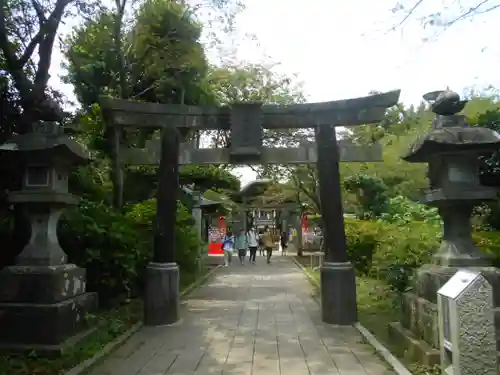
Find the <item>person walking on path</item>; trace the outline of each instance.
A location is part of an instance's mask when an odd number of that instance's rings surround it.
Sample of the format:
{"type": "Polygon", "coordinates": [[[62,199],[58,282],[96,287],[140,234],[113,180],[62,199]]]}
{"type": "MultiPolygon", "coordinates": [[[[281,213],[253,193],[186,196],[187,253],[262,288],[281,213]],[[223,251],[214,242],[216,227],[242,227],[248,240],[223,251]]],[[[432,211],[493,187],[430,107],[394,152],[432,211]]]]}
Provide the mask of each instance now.
{"type": "Polygon", "coordinates": [[[240,261],[240,264],[243,265],[246,256],[248,244],[247,237],[243,228],[241,230],[238,236],[236,237],[235,242],[235,246],[238,252],[238,256],[240,261]]]}
{"type": "Polygon", "coordinates": [[[282,252],[282,256],[285,256],[287,251],[288,245],[288,240],[289,236],[287,232],[285,231],[284,230],[281,234],[280,241],[282,252]]]}
{"type": "Polygon", "coordinates": [[[263,256],[264,254],[264,246],[262,238],[264,232],[262,231],[260,231],[258,237],[258,245],[260,256],[263,256]]]}
{"type": "Polygon", "coordinates": [[[224,237],[223,239],[222,246],[224,253],[224,266],[227,267],[231,265],[232,263],[232,256],[234,249],[234,236],[233,236],[231,231],[228,231],[224,237]]]}
{"type": "Polygon", "coordinates": [[[258,237],[256,233],[254,228],[250,228],[250,229],[247,233],[247,240],[249,248],[250,253],[249,260],[250,263],[255,264],[256,260],[256,257],[257,249],[259,245],[258,241],[258,237]]]}
{"type": "Polygon", "coordinates": [[[267,264],[270,264],[270,260],[272,255],[273,248],[275,245],[274,240],[273,242],[273,237],[268,227],[266,227],[262,236],[261,236],[264,248],[265,248],[267,257],[267,264]]]}

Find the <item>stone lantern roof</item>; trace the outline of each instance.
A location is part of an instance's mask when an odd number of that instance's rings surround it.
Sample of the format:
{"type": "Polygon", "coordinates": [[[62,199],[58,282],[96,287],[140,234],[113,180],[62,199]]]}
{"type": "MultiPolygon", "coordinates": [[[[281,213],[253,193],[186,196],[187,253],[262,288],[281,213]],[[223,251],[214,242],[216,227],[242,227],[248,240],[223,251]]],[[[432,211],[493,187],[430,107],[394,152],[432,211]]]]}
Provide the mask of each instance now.
{"type": "Polygon", "coordinates": [[[463,154],[466,153],[485,154],[492,153],[500,148],[500,135],[496,132],[490,129],[477,127],[472,128],[454,127],[447,127],[445,128],[435,129],[425,134],[416,141],[411,147],[409,151],[402,159],[408,162],[427,162],[432,156],[453,153],[463,154]]]}
{"type": "Polygon", "coordinates": [[[75,165],[85,163],[90,159],[89,155],[83,146],[75,140],[64,134],[62,126],[52,123],[40,123],[34,131],[26,134],[14,135],[8,140],[4,144],[0,145],[0,152],[5,151],[15,153],[31,153],[37,155],[43,154],[45,155],[49,154],[53,160],[61,161],[65,164],[75,165]]]}

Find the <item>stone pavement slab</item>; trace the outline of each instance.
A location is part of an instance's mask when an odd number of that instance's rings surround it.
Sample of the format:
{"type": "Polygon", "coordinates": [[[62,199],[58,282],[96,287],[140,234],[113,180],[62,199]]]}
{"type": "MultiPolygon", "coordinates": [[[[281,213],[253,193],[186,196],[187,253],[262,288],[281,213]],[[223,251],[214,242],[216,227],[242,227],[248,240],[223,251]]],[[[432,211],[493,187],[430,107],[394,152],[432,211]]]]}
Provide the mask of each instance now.
{"type": "Polygon", "coordinates": [[[271,265],[265,264],[265,257],[258,257],[256,265],[246,264],[242,266],[238,264],[219,269],[208,283],[195,291],[182,305],[182,320],[169,327],[144,327],[101,364],[91,370],[90,375],[327,375],[395,375],[384,362],[375,355],[372,347],[363,343],[360,335],[354,327],[329,326],[321,322],[319,305],[311,298],[313,290],[306,277],[295,265],[291,259],[277,255],[271,265]]]}

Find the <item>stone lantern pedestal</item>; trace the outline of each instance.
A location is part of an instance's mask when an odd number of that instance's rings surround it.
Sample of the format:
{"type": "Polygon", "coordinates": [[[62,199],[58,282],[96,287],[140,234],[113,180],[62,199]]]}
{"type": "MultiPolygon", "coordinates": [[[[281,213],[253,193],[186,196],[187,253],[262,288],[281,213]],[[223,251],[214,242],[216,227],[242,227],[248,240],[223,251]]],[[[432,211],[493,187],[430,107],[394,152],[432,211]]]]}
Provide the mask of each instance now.
{"type": "MultiPolygon", "coordinates": [[[[443,239],[433,258],[433,262],[419,268],[414,275],[412,289],[403,295],[401,321],[389,324],[389,332],[400,348],[404,348],[407,356],[424,364],[440,364],[437,301],[437,291],[460,269],[466,268],[480,272],[485,276],[493,287],[495,296],[495,304],[500,307],[500,271],[492,266],[490,258],[478,249],[472,238],[470,219],[474,207],[484,201],[496,199],[496,190],[481,185],[479,179],[479,156],[491,154],[500,148],[500,136],[488,128],[468,127],[463,116],[454,114],[465,107],[466,101],[460,101],[457,94],[449,91],[428,93],[424,98],[430,101],[437,118],[433,121],[433,129],[416,141],[407,155],[403,159],[409,162],[428,163],[430,188],[421,201],[430,206],[437,207],[443,222],[443,239]]],[[[500,322],[500,314],[496,321],[500,322]]]]}
{"type": "Polygon", "coordinates": [[[86,293],[86,270],[67,263],[67,256],[59,244],[57,236],[57,224],[65,207],[78,204],[78,198],[68,192],[68,175],[72,166],[85,160],[86,154],[79,144],[62,134],[61,129],[53,124],[42,124],[35,132],[20,136],[16,136],[0,147],[4,151],[9,151],[13,157],[21,158],[25,167],[21,191],[12,192],[9,196],[9,201],[23,209],[31,224],[31,238],[17,258],[16,264],[0,271],[0,348],[12,350],[35,350],[39,352],[53,352],[58,353],[84,335],[86,313],[97,307],[96,293],[86,293]]]}

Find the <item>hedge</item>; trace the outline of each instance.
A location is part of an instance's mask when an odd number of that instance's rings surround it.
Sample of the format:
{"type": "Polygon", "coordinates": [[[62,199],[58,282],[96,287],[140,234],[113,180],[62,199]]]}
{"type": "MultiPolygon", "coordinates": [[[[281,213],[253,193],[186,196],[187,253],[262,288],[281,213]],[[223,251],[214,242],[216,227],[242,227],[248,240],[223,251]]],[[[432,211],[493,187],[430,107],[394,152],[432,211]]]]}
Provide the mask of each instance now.
{"type": "MultiPolygon", "coordinates": [[[[141,202],[127,207],[125,215],[102,203],[82,199],[78,207],[65,212],[58,230],[60,242],[70,261],[87,270],[87,291],[98,292],[100,304],[106,306],[127,297],[141,295],[143,288],[145,267],[151,257],[153,245],[153,225],[156,212],[156,203],[154,199],[141,202]]],[[[188,274],[196,272],[198,266],[199,246],[192,217],[184,206],[179,201],[177,213],[176,238],[176,260],[182,273],[188,274]]]]}
{"type": "MultiPolygon", "coordinates": [[[[395,290],[401,292],[408,286],[408,279],[414,269],[431,261],[431,257],[437,249],[441,240],[442,230],[440,226],[433,223],[415,221],[407,224],[399,223],[391,223],[381,220],[360,220],[345,217],[345,225],[349,257],[355,266],[359,275],[366,275],[384,280],[395,290]]],[[[500,265],[500,232],[475,232],[473,236],[479,247],[493,258],[495,265],[500,265]]]]}

